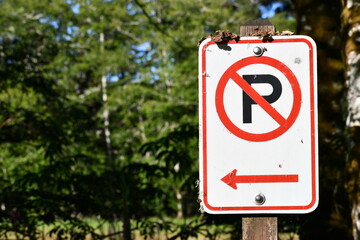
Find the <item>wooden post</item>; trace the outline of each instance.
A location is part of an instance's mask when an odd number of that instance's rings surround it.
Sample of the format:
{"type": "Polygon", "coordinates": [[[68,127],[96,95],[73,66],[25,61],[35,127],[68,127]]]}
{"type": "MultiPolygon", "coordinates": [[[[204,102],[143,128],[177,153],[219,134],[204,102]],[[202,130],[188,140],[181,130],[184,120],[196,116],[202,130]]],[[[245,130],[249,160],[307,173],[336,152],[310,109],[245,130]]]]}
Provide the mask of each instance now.
{"type": "MultiPolygon", "coordinates": [[[[277,217],[263,217],[254,216],[250,217],[242,217],[242,232],[243,240],[277,240],[278,236],[277,217]]],[[[250,20],[240,27],[240,37],[251,36],[261,36],[263,37],[269,34],[273,35],[276,31],[275,26],[267,20],[250,20]]]]}
{"type": "Polygon", "coordinates": [[[276,31],[275,27],[270,21],[266,20],[250,20],[240,27],[240,37],[249,36],[265,36],[268,34],[274,35],[276,31]]]}
{"type": "Polygon", "coordinates": [[[243,217],[242,220],[242,232],[243,240],[277,240],[278,238],[277,223],[277,217],[243,217]]]}

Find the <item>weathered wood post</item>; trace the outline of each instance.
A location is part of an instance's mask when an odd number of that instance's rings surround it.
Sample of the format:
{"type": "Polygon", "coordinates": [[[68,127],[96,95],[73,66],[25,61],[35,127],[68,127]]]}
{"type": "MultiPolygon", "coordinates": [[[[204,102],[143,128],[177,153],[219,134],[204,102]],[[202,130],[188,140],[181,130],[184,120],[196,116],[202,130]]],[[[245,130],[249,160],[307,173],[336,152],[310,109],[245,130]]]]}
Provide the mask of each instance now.
{"type": "MultiPolygon", "coordinates": [[[[242,217],[242,230],[243,240],[274,240],[278,239],[277,217],[242,217]]],[[[240,37],[253,36],[263,36],[270,32],[275,33],[276,30],[274,25],[267,20],[250,20],[240,27],[240,37]]]]}
{"type": "Polygon", "coordinates": [[[242,230],[243,240],[277,240],[278,238],[277,217],[243,217],[242,220],[242,230]]]}
{"type": "Polygon", "coordinates": [[[240,37],[253,36],[264,36],[270,33],[274,33],[272,34],[274,35],[276,31],[275,27],[270,21],[266,20],[251,20],[247,22],[244,25],[240,26],[240,37]]]}

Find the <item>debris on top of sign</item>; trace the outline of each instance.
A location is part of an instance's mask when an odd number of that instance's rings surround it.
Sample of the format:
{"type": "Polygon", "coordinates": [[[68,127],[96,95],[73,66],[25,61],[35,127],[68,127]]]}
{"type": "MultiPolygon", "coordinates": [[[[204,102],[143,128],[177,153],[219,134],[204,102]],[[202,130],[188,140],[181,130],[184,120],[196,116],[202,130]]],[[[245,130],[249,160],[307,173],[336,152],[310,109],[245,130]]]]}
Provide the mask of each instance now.
{"type": "Polygon", "coordinates": [[[289,36],[294,34],[295,33],[288,30],[284,30],[286,31],[282,31],[280,35],[285,36],[289,36]]]}
{"type": "MultiPolygon", "coordinates": [[[[198,46],[206,39],[211,38],[211,42],[212,41],[216,43],[219,43],[233,40],[238,41],[240,40],[240,36],[228,30],[218,30],[213,34],[215,35],[211,34],[206,37],[202,37],[198,42],[198,46]]],[[[255,32],[252,36],[257,36],[264,39],[269,39],[273,36],[289,36],[294,34],[294,33],[288,30],[282,31],[281,34],[278,30],[277,32],[271,30],[269,31],[262,31],[260,30],[255,32]]]]}
{"type": "Polygon", "coordinates": [[[250,36],[258,36],[264,38],[268,38],[277,34],[277,32],[270,30],[271,31],[261,30],[257,30],[259,31],[254,31],[254,33],[250,36]]]}
{"type": "Polygon", "coordinates": [[[264,31],[260,30],[256,32],[251,36],[257,36],[261,38],[271,38],[273,36],[289,36],[294,34],[294,33],[288,30],[283,31],[280,33],[279,31],[275,31],[277,32],[271,30],[269,31],[264,31]]]}
{"type": "Polygon", "coordinates": [[[206,37],[202,37],[198,42],[198,48],[202,42],[207,39],[212,37],[211,33],[210,35],[209,35],[206,37]]]}
{"type": "Polygon", "coordinates": [[[215,33],[215,35],[211,37],[211,39],[213,42],[220,43],[220,42],[233,40],[238,41],[240,39],[239,35],[235,34],[228,30],[217,30],[215,33]]]}
{"type": "Polygon", "coordinates": [[[211,34],[206,37],[203,37],[199,40],[198,45],[198,47],[201,43],[203,41],[206,39],[211,38],[211,41],[218,43],[230,41],[232,40],[239,41],[240,38],[239,35],[235,34],[228,30],[218,30],[213,34],[211,34]]]}

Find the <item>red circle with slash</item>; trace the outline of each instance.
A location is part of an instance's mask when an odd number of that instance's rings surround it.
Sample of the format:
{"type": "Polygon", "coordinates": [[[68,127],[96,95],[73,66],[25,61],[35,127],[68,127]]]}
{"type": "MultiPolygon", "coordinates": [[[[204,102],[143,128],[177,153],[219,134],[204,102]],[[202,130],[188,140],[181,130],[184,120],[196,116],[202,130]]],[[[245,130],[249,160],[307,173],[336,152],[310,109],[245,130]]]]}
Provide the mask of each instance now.
{"type": "Polygon", "coordinates": [[[229,67],[224,73],[220,79],[216,91],[216,96],[215,103],[217,112],[220,119],[224,125],[231,133],[240,138],[249,141],[260,142],[272,140],[280,136],[288,130],[293,125],[299,114],[301,106],[301,91],[299,83],[293,72],[284,64],[276,59],[264,56],[259,57],[250,57],[240,60],[229,67]],[[290,83],[293,94],[293,103],[290,114],[287,118],[284,117],[275,109],[258,93],[252,88],[250,84],[245,81],[237,72],[241,69],[252,64],[264,64],[279,70],[286,78],[290,83]],[[265,111],[279,124],[279,127],[271,131],[263,133],[252,133],[242,130],[232,122],[226,112],[224,104],[224,91],[226,86],[230,79],[231,79],[245,92],[265,111]]]}

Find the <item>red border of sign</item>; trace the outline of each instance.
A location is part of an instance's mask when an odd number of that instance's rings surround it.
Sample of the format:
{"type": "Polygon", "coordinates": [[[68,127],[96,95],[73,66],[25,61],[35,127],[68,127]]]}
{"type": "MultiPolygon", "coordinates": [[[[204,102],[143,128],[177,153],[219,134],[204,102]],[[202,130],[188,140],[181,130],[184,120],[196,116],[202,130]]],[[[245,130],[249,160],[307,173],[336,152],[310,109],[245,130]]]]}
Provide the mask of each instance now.
{"type": "MultiPolygon", "coordinates": [[[[209,204],[207,196],[207,145],[206,138],[207,140],[206,104],[207,106],[206,97],[206,75],[202,74],[202,87],[201,91],[202,105],[202,126],[203,162],[203,203],[211,211],[219,213],[229,211],[229,212],[240,211],[258,211],[282,211],[291,210],[295,211],[296,210],[301,211],[310,210],[317,202],[317,186],[316,175],[317,177],[316,168],[316,150],[315,115],[315,103],[314,80],[314,75],[315,71],[314,66],[314,51],[312,43],[308,39],[302,38],[291,38],[287,39],[274,39],[272,43],[284,43],[303,42],[309,46],[309,57],[310,97],[310,111],[311,133],[311,172],[312,200],[308,205],[304,206],[245,206],[241,207],[237,206],[216,207],[209,204]]],[[[206,73],[206,48],[217,43],[213,42],[209,42],[202,47],[202,73],[206,73]]],[[[247,39],[239,42],[233,41],[227,43],[230,44],[263,43],[261,39],[247,39]]]]}
{"type": "MultiPolygon", "coordinates": [[[[216,91],[216,108],[221,121],[232,133],[242,139],[256,142],[267,141],[274,139],[286,132],[294,123],[300,111],[301,103],[301,90],[297,78],[293,73],[286,65],[275,59],[266,56],[258,57],[253,56],[238,61],[229,67],[224,73],[220,79],[216,91]],[[286,120],[280,115],[280,119],[276,121],[281,125],[277,128],[269,132],[257,134],[250,133],[240,129],[231,121],[227,114],[224,106],[223,97],[226,85],[231,78],[235,80],[231,74],[236,72],[242,68],[252,64],[261,64],[270,66],[278,70],[283,73],[290,83],[293,93],[293,105],[290,113],[286,120]]],[[[263,109],[269,113],[274,112],[278,114],[276,110],[268,104],[268,108],[264,107],[263,109]]],[[[244,90],[251,88],[243,79],[244,90]]],[[[261,96],[259,102],[262,100],[266,102],[261,96]]],[[[241,76],[237,75],[241,80],[242,80],[241,76]]]]}

